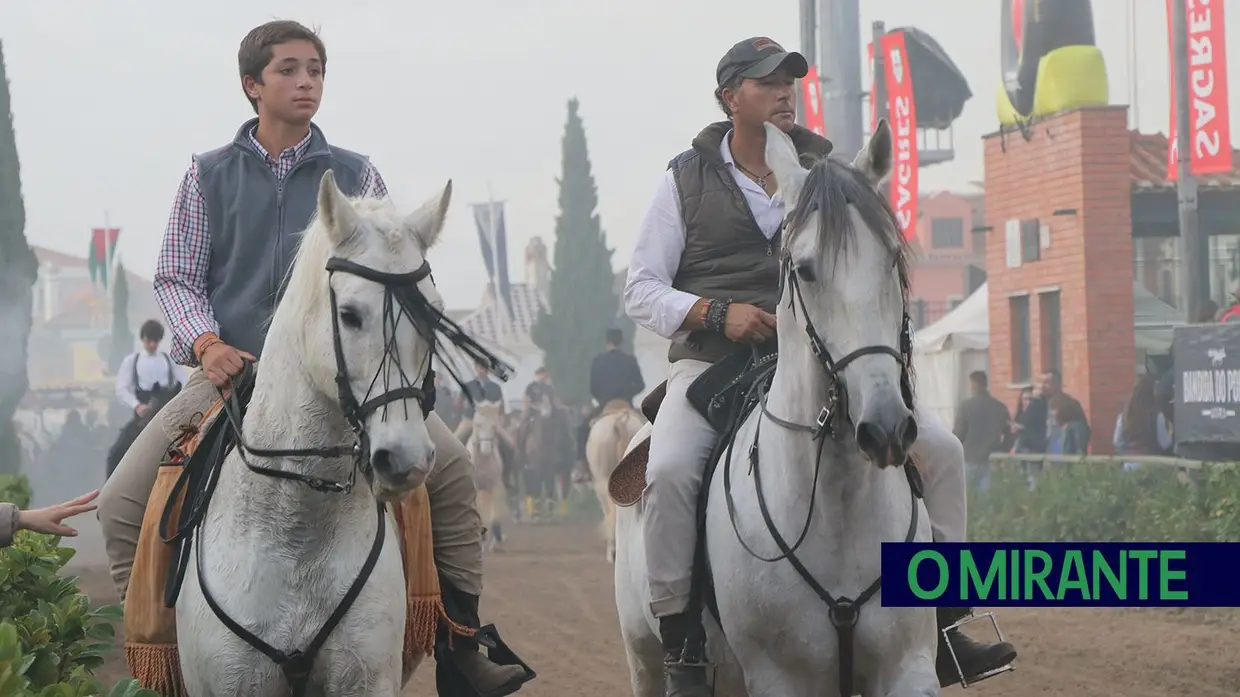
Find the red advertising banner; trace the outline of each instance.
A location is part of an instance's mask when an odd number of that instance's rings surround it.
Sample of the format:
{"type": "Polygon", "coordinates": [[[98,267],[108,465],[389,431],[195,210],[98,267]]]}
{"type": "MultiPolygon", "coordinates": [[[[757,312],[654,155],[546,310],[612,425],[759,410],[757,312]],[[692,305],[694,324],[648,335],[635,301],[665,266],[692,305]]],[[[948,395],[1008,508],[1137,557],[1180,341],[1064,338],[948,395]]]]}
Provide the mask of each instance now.
{"type": "MultiPolygon", "coordinates": [[[[1186,22],[1188,34],[1189,90],[1190,110],[1193,121],[1190,128],[1191,142],[1191,170],[1194,175],[1233,172],[1232,146],[1230,137],[1224,8],[1223,0],[1188,0],[1186,22]]],[[[1168,153],[1168,180],[1175,180],[1178,175],[1178,154],[1174,57],[1174,0],[1166,0],[1170,64],[1170,147],[1168,153]]]]}
{"type": "Polygon", "coordinates": [[[903,32],[893,32],[882,37],[881,45],[884,55],[885,83],[889,107],[888,115],[893,137],[894,170],[890,179],[890,199],[906,239],[910,239],[916,234],[919,160],[916,121],[916,110],[913,87],[908,65],[905,38],[903,32]]]}
{"type": "Polygon", "coordinates": [[[825,138],[825,120],[822,110],[822,103],[820,91],[821,85],[816,66],[810,65],[806,75],[801,81],[801,95],[805,109],[805,120],[804,127],[825,138]]]}

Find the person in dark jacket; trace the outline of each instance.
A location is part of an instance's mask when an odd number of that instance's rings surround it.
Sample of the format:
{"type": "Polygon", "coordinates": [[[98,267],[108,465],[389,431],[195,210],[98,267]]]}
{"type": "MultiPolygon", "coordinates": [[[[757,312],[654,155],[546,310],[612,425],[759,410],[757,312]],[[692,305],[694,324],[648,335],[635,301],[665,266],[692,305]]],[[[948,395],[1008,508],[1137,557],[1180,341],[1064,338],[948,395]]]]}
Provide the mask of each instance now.
{"type": "Polygon", "coordinates": [[[964,449],[966,465],[980,489],[984,491],[988,487],[989,458],[991,453],[1000,452],[1004,442],[1009,438],[1011,420],[1008,408],[988,391],[988,375],[983,371],[975,371],[968,375],[973,395],[959,405],[956,416],[953,432],[961,441],[964,449]]]}
{"type": "Polygon", "coordinates": [[[591,413],[583,420],[578,432],[578,457],[584,461],[586,446],[590,428],[609,402],[622,401],[632,406],[632,400],[645,389],[644,380],[638,363],[634,356],[621,350],[623,335],[620,329],[608,329],[605,350],[593,359],[590,376],[590,390],[595,406],[591,413]]]}

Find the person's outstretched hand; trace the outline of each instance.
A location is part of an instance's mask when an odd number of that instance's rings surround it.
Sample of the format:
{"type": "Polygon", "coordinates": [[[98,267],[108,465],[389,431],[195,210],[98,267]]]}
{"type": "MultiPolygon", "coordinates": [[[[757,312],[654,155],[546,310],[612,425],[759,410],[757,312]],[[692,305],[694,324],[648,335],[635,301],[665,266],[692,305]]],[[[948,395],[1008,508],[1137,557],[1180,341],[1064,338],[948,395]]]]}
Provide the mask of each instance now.
{"type": "Polygon", "coordinates": [[[74,537],[78,535],[78,531],[72,527],[61,524],[63,520],[83,513],[95,510],[98,505],[92,502],[97,498],[100,492],[96,490],[69,501],[55,505],[37,509],[21,511],[18,516],[18,528],[30,531],[67,537],[74,537]]]}

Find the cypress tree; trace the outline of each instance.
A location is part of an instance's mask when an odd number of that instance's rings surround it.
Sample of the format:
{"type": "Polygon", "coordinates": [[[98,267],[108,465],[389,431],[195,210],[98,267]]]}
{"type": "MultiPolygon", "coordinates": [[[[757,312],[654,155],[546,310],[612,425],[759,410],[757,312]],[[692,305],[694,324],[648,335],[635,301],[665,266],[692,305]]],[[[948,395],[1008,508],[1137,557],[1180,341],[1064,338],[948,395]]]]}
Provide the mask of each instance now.
{"type": "Polygon", "coordinates": [[[134,338],[130,324],[128,312],[129,294],[125,269],[123,263],[118,261],[114,268],[115,278],[111,279],[112,284],[112,318],[110,336],[110,353],[108,357],[108,364],[110,372],[114,374],[126,356],[133,352],[134,338]]]}
{"type": "Polygon", "coordinates": [[[553,263],[549,285],[550,312],[542,310],[532,330],[532,339],[544,353],[544,362],[560,397],[566,404],[579,405],[589,402],[589,371],[593,357],[602,350],[607,329],[617,326],[619,303],[613,289],[614,275],[611,264],[612,249],[608,249],[596,209],[598,205],[597,191],[588,155],[585,130],[578,111],[578,101],[574,98],[568,102],[568,117],[562,141],[562,174],[559,180],[559,214],[556,221],[553,263]]]}
{"type": "Polygon", "coordinates": [[[3,55],[3,48],[0,44],[0,334],[3,338],[0,342],[0,473],[15,473],[19,470],[21,451],[13,420],[19,403],[28,389],[27,348],[32,323],[33,287],[37,278],[38,262],[24,235],[25,214],[20,181],[20,171],[11,110],[9,88],[3,55]]]}

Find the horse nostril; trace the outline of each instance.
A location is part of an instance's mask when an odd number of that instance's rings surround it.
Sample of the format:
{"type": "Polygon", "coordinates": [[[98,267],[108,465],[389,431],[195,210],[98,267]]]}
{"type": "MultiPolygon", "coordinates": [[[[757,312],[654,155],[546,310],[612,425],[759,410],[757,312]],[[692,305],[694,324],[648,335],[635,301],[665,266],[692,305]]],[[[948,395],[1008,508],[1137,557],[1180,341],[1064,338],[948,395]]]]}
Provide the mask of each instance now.
{"type": "Polygon", "coordinates": [[[889,440],[887,433],[878,425],[864,420],[858,427],[856,436],[858,447],[878,463],[883,460],[889,440]]]}
{"type": "Polygon", "coordinates": [[[896,431],[896,440],[899,444],[902,452],[907,453],[916,441],[918,436],[918,427],[915,419],[910,413],[903,421],[896,431]]]}
{"type": "Polygon", "coordinates": [[[387,473],[392,471],[392,454],[390,450],[386,449],[377,449],[372,454],[372,465],[375,470],[387,473]]]}

